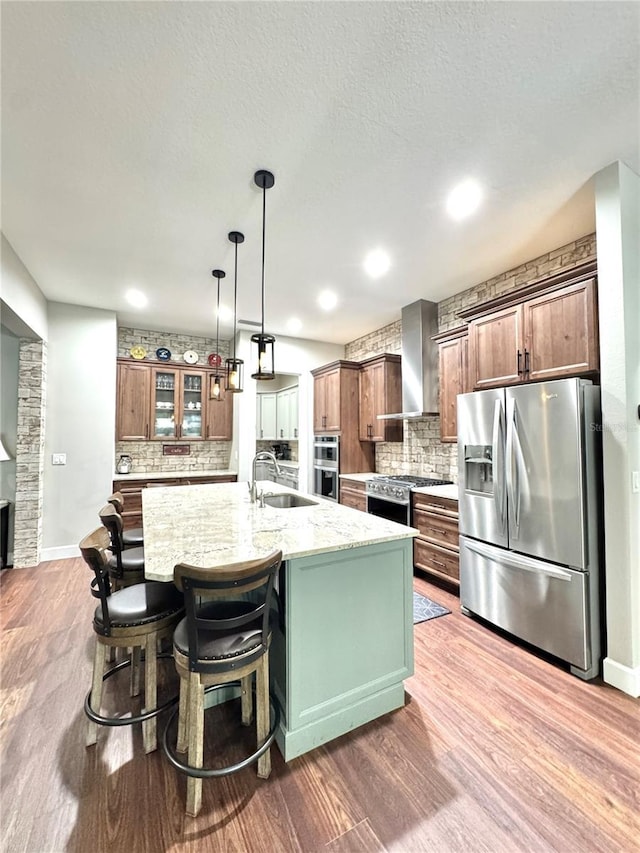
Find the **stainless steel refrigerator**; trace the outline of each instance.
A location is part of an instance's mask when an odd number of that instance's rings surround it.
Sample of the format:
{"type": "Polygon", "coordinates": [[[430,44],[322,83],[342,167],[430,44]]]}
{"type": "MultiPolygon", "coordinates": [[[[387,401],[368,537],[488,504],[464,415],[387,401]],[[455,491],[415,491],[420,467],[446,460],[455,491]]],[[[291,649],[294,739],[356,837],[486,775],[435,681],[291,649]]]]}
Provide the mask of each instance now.
{"type": "Polygon", "coordinates": [[[460,571],[460,598],[463,612],[476,614],[510,633],[570,663],[572,673],[587,680],[598,675],[600,663],[600,501],[601,485],[599,388],[587,380],[574,378],[458,395],[460,571]]]}

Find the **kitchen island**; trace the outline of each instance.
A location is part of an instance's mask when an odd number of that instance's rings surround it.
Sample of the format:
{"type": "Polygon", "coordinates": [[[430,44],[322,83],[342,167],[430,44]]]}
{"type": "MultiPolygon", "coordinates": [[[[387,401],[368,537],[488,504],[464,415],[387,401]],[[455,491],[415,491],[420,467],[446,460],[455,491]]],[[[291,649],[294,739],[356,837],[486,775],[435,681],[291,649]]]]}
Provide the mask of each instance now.
{"type": "MultiPolygon", "coordinates": [[[[284,613],[283,631],[275,630],[270,655],[272,689],[283,710],[276,742],[287,761],[405,704],[403,680],[413,674],[412,538],[418,531],[314,497],[311,505],[282,509],[250,503],[246,483],[147,489],[143,492],[146,578],[171,582],[175,563],[214,567],[263,556],[275,549],[283,550],[283,562],[278,581],[284,613]]],[[[291,489],[260,481],[259,491],[300,495],[291,489]]]]}

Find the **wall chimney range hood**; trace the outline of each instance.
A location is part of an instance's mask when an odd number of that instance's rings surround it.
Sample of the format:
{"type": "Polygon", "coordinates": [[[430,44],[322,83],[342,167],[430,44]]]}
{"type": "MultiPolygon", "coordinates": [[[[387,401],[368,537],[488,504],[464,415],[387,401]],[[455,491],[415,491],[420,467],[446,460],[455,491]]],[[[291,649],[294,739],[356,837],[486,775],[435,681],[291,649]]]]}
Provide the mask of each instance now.
{"type": "Polygon", "coordinates": [[[403,411],[398,413],[379,415],[377,419],[395,419],[416,418],[439,414],[438,385],[438,345],[430,338],[438,333],[438,316],[437,303],[421,300],[415,302],[402,308],[401,317],[401,331],[402,405],[403,411]]]}

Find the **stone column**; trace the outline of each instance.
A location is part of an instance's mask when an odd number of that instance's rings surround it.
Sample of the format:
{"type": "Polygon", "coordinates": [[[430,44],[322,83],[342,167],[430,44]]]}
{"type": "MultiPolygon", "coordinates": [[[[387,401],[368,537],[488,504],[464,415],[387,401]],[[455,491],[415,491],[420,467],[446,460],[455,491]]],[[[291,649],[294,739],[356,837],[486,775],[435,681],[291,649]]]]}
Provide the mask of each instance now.
{"type": "Polygon", "coordinates": [[[46,374],[46,342],[21,339],[19,350],[18,401],[16,456],[16,490],[14,556],[14,568],[36,566],[40,561],[42,526],[46,374]]]}

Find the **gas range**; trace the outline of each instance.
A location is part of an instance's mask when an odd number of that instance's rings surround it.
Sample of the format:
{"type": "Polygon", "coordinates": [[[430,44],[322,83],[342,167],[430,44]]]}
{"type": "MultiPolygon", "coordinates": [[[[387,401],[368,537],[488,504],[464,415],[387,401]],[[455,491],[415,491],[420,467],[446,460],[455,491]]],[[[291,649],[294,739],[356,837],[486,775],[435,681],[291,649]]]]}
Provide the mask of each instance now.
{"type": "Polygon", "coordinates": [[[450,480],[429,478],[410,475],[386,476],[380,475],[366,481],[366,494],[379,499],[391,501],[400,504],[409,504],[411,499],[411,489],[420,487],[452,484],[450,480]]]}

